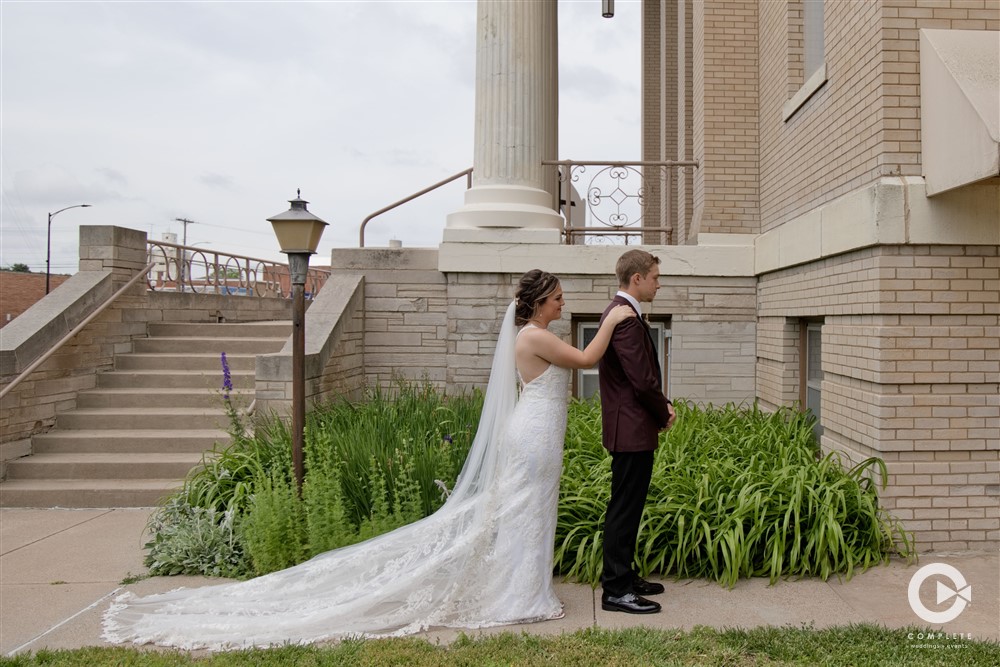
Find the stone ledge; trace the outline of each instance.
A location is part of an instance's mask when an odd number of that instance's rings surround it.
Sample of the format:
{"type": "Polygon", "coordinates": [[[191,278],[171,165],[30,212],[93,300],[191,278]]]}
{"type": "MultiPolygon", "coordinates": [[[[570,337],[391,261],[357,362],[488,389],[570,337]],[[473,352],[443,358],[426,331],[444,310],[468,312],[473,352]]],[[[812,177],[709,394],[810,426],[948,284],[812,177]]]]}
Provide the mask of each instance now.
{"type": "Polygon", "coordinates": [[[888,177],[846,195],[756,237],[755,271],[758,275],[876,245],[1000,245],[1000,185],[988,182],[967,186],[959,192],[941,194],[932,199],[927,197],[924,180],[919,177],[888,177]]]}
{"type": "MultiPolygon", "coordinates": [[[[623,246],[592,246],[548,244],[452,243],[442,243],[439,249],[438,269],[443,272],[461,272],[519,274],[534,268],[542,268],[555,274],[592,275],[613,276],[616,260],[627,248],[623,246]]],[[[743,245],[679,246],[644,245],[640,248],[660,257],[661,276],[703,276],[752,277],[754,273],[754,251],[750,244],[743,245]]]]}

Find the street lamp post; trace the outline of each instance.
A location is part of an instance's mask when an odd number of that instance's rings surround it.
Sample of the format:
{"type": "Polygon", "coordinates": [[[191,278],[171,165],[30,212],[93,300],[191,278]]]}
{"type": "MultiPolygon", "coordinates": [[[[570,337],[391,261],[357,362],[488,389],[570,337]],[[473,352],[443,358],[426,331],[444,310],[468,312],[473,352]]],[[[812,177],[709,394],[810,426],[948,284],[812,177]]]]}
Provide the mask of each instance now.
{"type": "Polygon", "coordinates": [[[73,208],[84,207],[89,207],[92,205],[86,204],[80,204],[63,208],[56,211],[48,213],[47,245],[46,266],[46,273],[45,294],[47,295],[50,291],[50,271],[51,249],[51,232],[52,218],[59,213],[73,208]]]}
{"type": "Polygon", "coordinates": [[[303,454],[305,411],[305,384],[304,361],[305,335],[304,325],[305,313],[304,291],[310,255],[314,254],[327,223],[307,210],[307,201],[301,199],[299,190],[296,198],[290,201],[291,209],[267,219],[271,222],[282,252],[288,255],[291,278],[293,305],[292,360],[292,434],[293,462],[297,488],[300,497],[304,476],[304,461],[303,454]]]}

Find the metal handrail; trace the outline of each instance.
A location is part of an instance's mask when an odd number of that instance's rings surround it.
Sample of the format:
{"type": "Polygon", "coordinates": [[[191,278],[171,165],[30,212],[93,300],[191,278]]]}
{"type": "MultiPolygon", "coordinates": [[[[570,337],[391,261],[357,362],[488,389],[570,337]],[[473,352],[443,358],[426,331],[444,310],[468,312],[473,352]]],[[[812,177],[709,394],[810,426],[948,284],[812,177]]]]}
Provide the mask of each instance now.
{"type": "Polygon", "coordinates": [[[471,167],[463,171],[453,175],[396,202],[376,211],[365,218],[361,224],[359,232],[359,247],[365,247],[365,229],[369,221],[378,216],[436,189],[453,181],[463,176],[467,176],[467,189],[471,189],[472,185],[472,176],[473,168],[471,167]]]}
{"type": "Polygon", "coordinates": [[[127,283],[106,300],[51,348],[32,363],[11,382],[0,391],[0,400],[8,394],[29,375],[46,361],[67,342],[77,335],[80,331],[137,282],[148,274],[157,263],[151,262],[127,283]]]}

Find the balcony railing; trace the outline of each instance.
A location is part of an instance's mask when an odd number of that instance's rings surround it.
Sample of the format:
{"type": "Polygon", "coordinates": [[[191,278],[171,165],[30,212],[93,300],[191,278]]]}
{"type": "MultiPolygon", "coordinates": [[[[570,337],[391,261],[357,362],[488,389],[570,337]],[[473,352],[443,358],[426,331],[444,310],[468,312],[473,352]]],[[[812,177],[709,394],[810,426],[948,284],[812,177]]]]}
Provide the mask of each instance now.
{"type": "MultiPolygon", "coordinates": [[[[699,165],[697,161],[665,161],[607,162],[559,160],[542,160],[543,165],[556,167],[553,209],[561,212],[564,218],[563,241],[568,244],[675,244],[678,239],[677,212],[673,200],[676,196],[677,172],[682,169],[696,169],[699,165]]],[[[372,219],[464,176],[467,188],[472,188],[472,169],[468,168],[376,211],[362,221],[359,232],[359,247],[365,247],[365,229],[372,219]]]]}
{"type": "Polygon", "coordinates": [[[679,169],[699,167],[697,161],[663,161],[609,162],[559,160],[542,163],[558,167],[557,178],[558,208],[564,215],[563,239],[566,244],[673,244],[677,242],[677,223],[673,199],[676,187],[676,174],[679,169]]]}
{"type": "MultiPolygon", "coordinates": [[[[288,265],[269,260],[236,255],[197,247],[150,240],[147,244],[147,262],[155,264],[147,276],[147,287],[153,291],[168,291],[253,297],[290,297],[291,283],[288,265]]],[[[310,268],[307,275],[305,289],[306,299],[313,298],[324,285],[331,272],[327,270],[310,268]]]]}

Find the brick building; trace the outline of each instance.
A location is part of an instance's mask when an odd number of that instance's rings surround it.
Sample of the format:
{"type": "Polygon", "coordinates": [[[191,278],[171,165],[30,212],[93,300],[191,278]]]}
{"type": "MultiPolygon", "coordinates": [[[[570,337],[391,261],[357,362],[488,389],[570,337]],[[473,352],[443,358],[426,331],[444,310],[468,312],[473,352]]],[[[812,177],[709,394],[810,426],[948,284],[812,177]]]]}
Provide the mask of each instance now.
{"type": "MultiPolygon", "coordinates": [[[[661,190],[647,191],[647,215],[660,216],[668,244],[644,246],[662,258],[663,288],[653,308],[670,395],[699,402],[757,401],[766,408],[800,403],[817,413],[820,444],[855,461],[878,455],[889,467],[884,504],[914,532],[921,550],[992,548],[1000,542],[1000,89],[1000,3],[996,0],[874,0],[863,2],[720,0],[645,0],[643,10],[643,161],[697,161],[661,190]]],[[[337,250],[332,266],[365,275],[365,368],[368,381],[383,382],[392,374],[425,377],[449,387],[484,383],[499,313],[519,273],[538,265],[562,276],[568,306],[556,330],[579,345],[614,289],[610,275],[621,247],[560,245],[559,219],[551,214],[552,187],[541,165],[559,155],[553,137],[554,4],[479,0],[475,174],[463,208],[450,216],[437,250],[337,250]]],[[[589,380],[579,373],[573,391],[586,395],[589,380]]]]}
{"type": "MultiPolygon", "coordinates": [[[[45,273],[37,273],[6,271],[0,271],[0,329],[25,311],[45,295],[45,273]]],[[[71,276],[53,273],[50,277],[50,290],[54,289],[67,280],[71,276]]]]}
{"type": "Polygon", "coordinates": [[[644,2],[644,159],[696,159],[701,165],[692,178],[678,182],[674,199],[677,243],[698,245],[718,234],[752,237],[756,280],[756,397],[765,407],[802,402],[819,414],[822,446],[847,453],[854,461],[877,455],[888,463],[890,479],[885,504],[915,532],[921,549],[957,549],[997,544],[1000,533],[1000,186],[998,165],[1000,3],[995,0],[873,0],[869,2],[674,0],[644,2]]]}

